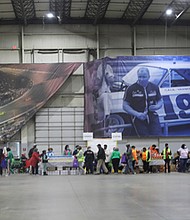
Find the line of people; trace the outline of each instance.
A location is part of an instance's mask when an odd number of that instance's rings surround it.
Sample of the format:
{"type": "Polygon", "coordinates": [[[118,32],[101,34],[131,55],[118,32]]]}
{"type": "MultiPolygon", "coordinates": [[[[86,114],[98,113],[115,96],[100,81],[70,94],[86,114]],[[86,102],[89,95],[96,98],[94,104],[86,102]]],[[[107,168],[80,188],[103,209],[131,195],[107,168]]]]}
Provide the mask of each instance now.
{"type": "MultiPolygon", "coordinates": [[[[114,172],[116,175],[119,171],[125,174],[136,174],[136,171],[139,167],[139,160],[142,161],[142,168],[141,173],[153,173],[154,161],[164,161],[164,172],[171,173],[171,161],[174,163],[175,160],[178,166],[177,171],[182,172],[187,172],[187,163],[189,156],[189,151],[186,145],[183,143],[176,153],[177,154],[173,159],[171,149],[167,142],[164,148],[160,154],[158,147],[154,144],[148,148],[144,147],[141,151],[136,149],[136,147],[127,143],[125,152],[121,154],[118,147],[114,147],[111,151],[105,143],[102,148],[101,144],[96,145],[98,149],[97,154],[93,152],[90,146],[88,146],[84,153],[82,147],[78,145],[75,148],[73,153],[68,145],[65,146],[63,154],[66,155],[72,155],[75,157],[73,166],[80,170],[79,171],[80,174],[94,174],[98,175],[102,173],[107,174],[114,172]]],[[[29,167],[29,174],[38,174],[38,163],[42,161],[42,174],[47,176],[47,168],[48,158],[55,155],[52,148],[48,148],[49,151],[43,150],[41,154],[38,151],[37,146],[35,143],[28,153],[29,158],[26,162],[26,168],[29,167]]],[[[14,159],[12,152],[10,148],[0,149],[0,175],[10,175],[11,171],[11,164],[14,159]]],[[[157,171],[160,171],[157,165],[157,171]]]]}

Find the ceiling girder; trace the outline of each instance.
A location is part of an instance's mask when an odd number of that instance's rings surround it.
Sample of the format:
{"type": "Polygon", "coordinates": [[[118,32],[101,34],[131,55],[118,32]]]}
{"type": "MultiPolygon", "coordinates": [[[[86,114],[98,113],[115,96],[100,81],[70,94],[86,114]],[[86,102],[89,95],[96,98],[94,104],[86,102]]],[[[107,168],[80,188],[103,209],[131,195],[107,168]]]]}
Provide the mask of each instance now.
{"type": "Polygon", "coordinates": [[[11,0],[15,15],[17,20],[21,21],[19,22],[24,22],[25,26],[27,24],[27,20],[30,19],[32,19],[36,17],[35,9],[34,0],[11,0]]]}
{"type": "Polygon", "coordinates": [[[182,15],[190,8],[190,1],[188,0],[173,0],[167,8],[166,10],[168,9],[172,9],[173,13],[169,16],[166,15],[164,11],[163,15],[161,16],[162,20],[164,18],[166,21],[167,19],[167,25],[171,26],[172,25],[177,22],[182,15]]]}
{"type": "Polygon", "coordinates": [[[130,1],[122,17],[122,19],[132,20],[130,21],[132,21],[132,25],[134,25],[141,19],[148,8],[151,4],[153,0],[130,0],[130,1]]]}
{"type": "Polygon", "coordinates": [[[49,5],[49,11],[53,13],[58,19],[59,22],[62,22],[63,18],[64,19],[70,18],[71,8],[71,4],[72,0],[50,0],[49,5]]]}
{"type": "Polygon", "coordinates": [[[104,17],[107,10],[107,8],[109,4],[110,0],[88,0],[85,14],[85,18],[89,19],[93,19],[94,20],[94,24],[97,24],[100,19],[101,21],[104,17]]]}

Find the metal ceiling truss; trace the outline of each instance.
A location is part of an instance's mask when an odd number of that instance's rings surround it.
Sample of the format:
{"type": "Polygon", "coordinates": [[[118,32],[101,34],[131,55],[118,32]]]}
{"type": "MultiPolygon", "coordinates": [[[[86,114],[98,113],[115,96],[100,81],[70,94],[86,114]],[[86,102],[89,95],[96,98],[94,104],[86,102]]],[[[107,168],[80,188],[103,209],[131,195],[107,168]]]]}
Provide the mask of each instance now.
{"type": "Polygon", "coordinates": [[[70,18],[71,8],[71,4],[72,0],[50,0],[49,5],[49,11],[53,13],[58,20],[59,23],[63,23],[65,21],[70,18]]]}
{"type": "Polygon", "coordinates": [[[162,14],[161,19],[163,19],[167,20],[167,25],[170,26],[177,22],[180,18],[190,7],[190,1],[188,0],[173,0],[170,4],[166,9],[166,10],[168,9],[172,9],[173,13],[169,16],[167,16],[165,12],[162,14]]]}
{"type": "Polygon", "coordinates": [[[35,10],[34,0],[11,0],[14,11],[16,18],[19,22],[24,23],[25,25],[27,24],[27,20],[34,19],[35,19],[36,15],[35,10]]]}
{"type": "Polygon", "coordinates": [[[94,20],[94,24],[96,24],[105,17],[105,14],[107,10],[110,0],[88,0],[85,14],[85,18],[94,20]]]}
{"type": "Polygon", "coordinates": [[[130,1],[122,17],[122,19],[130,20],[132,25],[135,25],[143,16],[153,1],[154,0],[130,0],[130,1]]]}

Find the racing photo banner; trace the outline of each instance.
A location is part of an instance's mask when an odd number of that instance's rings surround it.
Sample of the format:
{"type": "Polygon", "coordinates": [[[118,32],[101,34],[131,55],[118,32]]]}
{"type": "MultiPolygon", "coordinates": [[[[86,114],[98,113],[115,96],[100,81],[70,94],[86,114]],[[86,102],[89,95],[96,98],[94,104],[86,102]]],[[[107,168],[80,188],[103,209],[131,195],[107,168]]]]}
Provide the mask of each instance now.
{"type": "Polygon", "coordinates": [[[70,75],[77,70],[81,63],[66,63],[62,64],[14,64],[0,65],[0,141],[7,141],[18,132],[27,121],[36,113],[63,84],[70,75]]]}
{"type": "Polygon", "coordinates": [[[128,57],[106,58],[89,62],[84,65],[85,93],[85,113],[84,132],[93,132],[95,138],[110,137],[113,132],[122,132],[123,138],[132,136],[137,137],[150,137],[173,136],[189,136],[190,132],[190,56],[126,56],[128,57]]]}

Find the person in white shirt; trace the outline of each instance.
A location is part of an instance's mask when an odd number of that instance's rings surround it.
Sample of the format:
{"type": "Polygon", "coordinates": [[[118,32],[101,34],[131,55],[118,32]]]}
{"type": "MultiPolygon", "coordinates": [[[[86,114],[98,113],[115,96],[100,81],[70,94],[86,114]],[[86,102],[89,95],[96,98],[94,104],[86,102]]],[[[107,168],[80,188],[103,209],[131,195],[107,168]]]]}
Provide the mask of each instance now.
{"type": "Polygon", "coordinates": [[[186,164],[188,159],[188,155],[189,151],[186,145],[184,144],[182,144],[180,148],[179,148],[177,152],[179,155],[180,162],[179,166],[180,164],[179,168],[179,172],[186,172],[186,164]]]}
{"type": "Polygon", "coordinates": [[[106,159],[105,160],[105,164],[107,168],[109,173],[111,173],[112,167],[108,164],[110,164],[111,154],[110,150],[108,149],[107,144],[104,144],[104,148],[106,159]]]}

